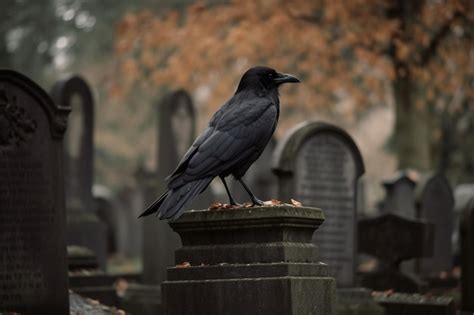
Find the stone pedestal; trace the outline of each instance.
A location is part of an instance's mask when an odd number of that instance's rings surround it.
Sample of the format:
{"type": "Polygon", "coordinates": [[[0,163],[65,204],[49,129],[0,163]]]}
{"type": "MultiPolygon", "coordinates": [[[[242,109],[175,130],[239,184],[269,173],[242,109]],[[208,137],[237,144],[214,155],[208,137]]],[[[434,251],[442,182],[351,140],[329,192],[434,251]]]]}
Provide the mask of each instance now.
{"type": "Polygon", "coordinates": [[[253,314],[334,314],[335,290],[335,280],[327,276],[327,266],[319,262],[317,247],[311,241],[313,233],[325,219],[320,209],[288,206],[266,207],[241,208],[212,211],[193,211],[185,213],[181,218],[169,224],[182,238],[183,247],[176,251],[176,267],[168,268],[167,279],[162,285],[162,298],[166,314],[253,314]]]}

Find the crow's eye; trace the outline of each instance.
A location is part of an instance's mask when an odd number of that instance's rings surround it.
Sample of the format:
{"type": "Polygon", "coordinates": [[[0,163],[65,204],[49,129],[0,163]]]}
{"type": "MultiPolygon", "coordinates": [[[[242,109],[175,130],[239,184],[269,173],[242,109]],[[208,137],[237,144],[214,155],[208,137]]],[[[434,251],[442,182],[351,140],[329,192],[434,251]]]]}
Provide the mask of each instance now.
{"type": "Polygon", "coordinates": [[[273,73],[269,73],[269,75],[267,75],[271,78],[275,75],[273,73]]]}

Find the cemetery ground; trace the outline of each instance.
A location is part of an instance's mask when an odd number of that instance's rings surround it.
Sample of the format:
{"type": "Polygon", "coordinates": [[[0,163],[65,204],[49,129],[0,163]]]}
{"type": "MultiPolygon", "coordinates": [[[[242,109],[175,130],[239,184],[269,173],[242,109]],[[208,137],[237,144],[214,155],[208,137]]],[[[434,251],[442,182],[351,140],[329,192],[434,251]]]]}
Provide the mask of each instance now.
{"type": "MultiPolygon", "coordinates": [[[[88,83],[81,76],[72,76],[57,82],[49,94],[23,74],[9,70],[0,71],[0,314],[365,314],[473,314],[474,307],[474,185],[466,184],[452,188],[445,175],[439,172],[421,174],[412,170],[401,170],[382,183],[386,193],[374,215],[364,213],[364,158],[351,134],[336,125],[318,121],[307,121],[295,126],[281,139],[272,141],[263,155],[247,173],[249,184],[267,202],[262,206],[253,206],[249,203],[233,206],[222,203],[227,198],[211,187],[203,193],[183,216],[172,222],[160,221],[153,217],[138,221],[137,217],[164,188],[164,178],[171,173],[181,157],[194,140],[196,131],[195,105],[187,91],[180,90],[169,93],[157,105],[157,169],[151,171],[140,164],[135,174],[135,185],[115,195],[103,187],[93,186],[94,130],[94,96],[88,83]]],[[[239,200],[245,200],[241,190],[231,186],[239,200]]]]}

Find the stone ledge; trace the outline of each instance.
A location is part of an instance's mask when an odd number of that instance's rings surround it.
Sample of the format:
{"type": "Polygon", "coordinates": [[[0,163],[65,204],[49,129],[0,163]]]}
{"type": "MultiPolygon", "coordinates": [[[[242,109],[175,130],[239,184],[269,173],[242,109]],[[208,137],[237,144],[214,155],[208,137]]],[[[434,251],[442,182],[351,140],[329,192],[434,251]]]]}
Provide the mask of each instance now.
{"type": "Polygon", "coordinates": [[[318,252],[317,248],[314,244],[304,243],[279,242],[275,243],[250,243],[226,245],[213,245],[191,246],[186,246],[175,251],[175,263],[180,264],[184,262],[188,262],[192,265],[199,265],[203,264],[210,265],[214,265],[222,263],[242,263],[240,264],[255,263],[288,262],[318,262],[318,252]]]}
{"type": "Polygon", "coordinates": [[[319,222],[318,226],[325,220],[324,215],[321,209],[305,207],[296,207],[288,205],[273,205],[275,206],[244,207],[230,209],[214,210],[193,210],[186,212],[178,219],[170,224],[173,228],[176,227],[186,231],[186,228],[197,229],[212,226],[219,229],[225,227],[247,225],[254,223],[260,225],[263,223],[273,223],[304,224],[309,224],[313,227],[316,222],[319,222]]]}
{"type": "Polygon", "coordinates": [[[288,276],[284,277],[256,278],[199,280],[165,281],[162,285],[164,306],[166,314],[189,314],[190,310],[195,314],[211,315],[215,314],[238,315],[244,314],[249,315],[267,315],[283,314],[288,315],[311,314],[330,315],[334,314],[333,306],[335,302],[335,279],[327,277],[297,277],[288,276]]]}
{"type": "Polygon", "coordinates": [[[192,266],[184,268],[180,267],[176,267],[168,268],[168,281],[193,280],[224,279],[255,278],[266,278],[290,276],[295,277],[301,277],[305,276],[314,277],[327,277],[327,265],[323,263],[285,263],[280,263],[245,264],[224,264],[208,266],[192,266]]]}

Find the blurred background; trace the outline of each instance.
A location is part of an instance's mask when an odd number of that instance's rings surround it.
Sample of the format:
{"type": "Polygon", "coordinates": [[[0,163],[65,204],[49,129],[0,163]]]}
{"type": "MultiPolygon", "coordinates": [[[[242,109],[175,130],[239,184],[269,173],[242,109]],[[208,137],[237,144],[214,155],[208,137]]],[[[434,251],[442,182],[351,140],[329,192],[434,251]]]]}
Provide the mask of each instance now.
{"type": "Polygon", "coordinates": [[[149,0],[3,0],[0,5],[0,67],[19,70],[48,90],[60,77],[77,72],[90,83],[95,96],[94,153],[94,183],[112,195],[120,194],[125,187],[134,186],[137,168],[156,169],[156,104],[169,90],[184,89],[190,94],[196,107],[197,132],[202,131],[213,112],[233,94],[243,72],[254,65],[262,64],[298,76],[303,83],[281,88],[281,115],[275,138],[280,139],[290,127],[305,120],[322,120],[336,124],[349,132],[359,147],[365,162],[365,212],[370,213],[385,193],[380,183],[399,169],[414,169],[420,172],[438,170],[446,174],[452,186],[474,181],[474,2],[466,0],[428,0],[420,1],[384,0],[322,1],[244,0],[235,1],[149,0]]]}

